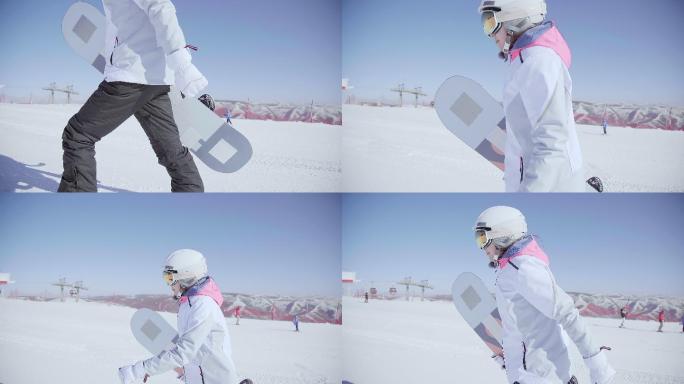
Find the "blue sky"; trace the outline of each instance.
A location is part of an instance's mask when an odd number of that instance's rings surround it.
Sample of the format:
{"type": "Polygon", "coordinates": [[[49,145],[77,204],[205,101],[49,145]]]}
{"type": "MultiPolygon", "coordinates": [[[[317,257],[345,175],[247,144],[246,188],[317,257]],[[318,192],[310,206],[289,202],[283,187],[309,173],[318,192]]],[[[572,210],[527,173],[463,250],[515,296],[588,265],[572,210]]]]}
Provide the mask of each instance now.
{"type": "MultiPolygon", "coordinates": [[[[457,74],[475,79],[499,100],[507,69],[497,57],[498,48],[483,34],[477,9],[480,0],[455,1],[451,0],[343,0],[343,76],[350,78],[356,97],[397,101],[399,97],[387,90],[403,81],[407,87],[421,86],[431,97],[444,79],[457,74]]],[[[681,0],[627,1],[617,0],[547,0],[550,19],[555,20],[573,52],[572,76],[574,99],[595,102],[618,102],[684,106],[684,52],[682,48],[682,19],[684,4],[681,0]]]]}
{"type": "Polygon", "coordinates": [[[9,272],[16,283],[13,287],[24,293],[58,292],[50,283],[65,275],[70,281],[83,280],[91,289],[90,294],[169,293],[168,288],[162,280],[161,274],[166,256],[178,248],[193,248],[202,252],[207,259],[210,272],[224,292],[263,294],[315,295],[336,296],[340,295],[340,196],[332,194],[201,194],[179,195],[166,194],[122,195],[32,195],[0,194],[0,272],[9,272]]]}
{"type": "MultiPolygon", "coordinates": [[[[204,0],[200,1],[176,0],[175,4],[179,20],[188,42],[199,47],[200,51],[194,54],[193,61],[209,80],[208,92],[221,99],[251,100],[257,102],[287,102],[338,105],[340,101],[341,56],[341,0],[204,0]]],[[[48,95],[41,89],[54,81],[61,86],[72,84],[82,94],[76,98],[83,100],[94,90],[101,79],[100,75],[74,54],[64,41],[61,31],[61,19],[74,0],[24,0],[20,1],[0,1],[0,46],[4,47],[0,59],[0,83],[8,86],[2,91],[8,95],[27,95],[33,91],[34,97],[48,95]]],[[[86,0],[100,9],[103,5],[97,0],[86,0]]]]}
{"type": "Polygon", "coordinates": [[[407,275],[416,280],[427,279],[434,284],[436,293],[448,293],[455,277],[467,270],[478,275],[493,289],[494,272],[487,267],[487,259],[475,244],[472,227],[481,211],[493,205],[509,205],[520,209],[527,218],[529,232],[539,235],[550,259],[552,269],[560,286],[569,291],[596,293],[657,294],[684,296],[680,264],[684,255],[681,232],[684,227],[684,194],[548,194],[526,195],[500,194],[403,194],[388,195],[356,194],[343,196],[343,270],[356,271],[357,277],[366,283],[399,281],[407,275]]]}
{"type": "Polygon", "coordinates": [[[567,290],[600,293],[684,295],[679,266],[684,255],[681,245],[681,232],[684,227],[684,194],[540,194],[536,195],[482,194],[227,194],[181,195],[163,194],[41,195],[0,194],[0,272],[10,272],[20,292],[37,293],[57,291],[48,284],[62,276],[87,283],[93,294],[167,293],[160,274],[166,255],[179,248],[195,248],[207,255],[210,271],[224,291],[263,294],[320,295],[332,296],[340,293],[340,269],[357,272],[357,277],[364,281],[392,282],[411,275],[415,280],[429,279],[439,293],[447,293],[453,280],[460,272],[471,271],[487,280],[494,277],[482,252],[475,245],[471,229],[478,214],[491,205],[509,205],[519,208],[527,217],[530,231],[540,236],[559,284],[567,290]]]}

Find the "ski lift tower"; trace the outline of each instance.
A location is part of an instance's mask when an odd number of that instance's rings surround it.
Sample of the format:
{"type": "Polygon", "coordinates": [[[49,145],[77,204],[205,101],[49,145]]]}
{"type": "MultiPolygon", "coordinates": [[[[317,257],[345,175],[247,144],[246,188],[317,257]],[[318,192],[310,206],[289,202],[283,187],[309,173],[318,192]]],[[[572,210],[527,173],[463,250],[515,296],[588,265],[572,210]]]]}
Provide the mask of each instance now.
{"type": "Polygon", "coordinates": [[[422,87],[417,87],[412,90],[405,91],[408,92],[406,93],[412,94],[415,96],[415,100],[414,107],[417,108],[418,106],[418,101],[420,96],[426,96],[428,95],[422,92],[422,87]]]}
{"type": "Polygon", "coordinates": [[[42,88],[42,89],[50,92],[50,104],[54,104],[54,97],[55,91],[59,91],[59,89],[57,87],[55,82],[53,82],[47,87],[42,88]]]}
{"type": "Polygon", "coordinates": [[[83,285],[83,281],[76,281],[73,285],[73,290],[72,288],[73,294],[71,295],[75,296],[76,303],[77,302],[78,302],[80,298],[80,291],[83,290],[88,290],[88,288],[83,285]]]}
{"type": "Polygon", "coordinates": [[[67,104],[70,104],[71,99],[71,95],[79,95],[79,93],[75,91],[74,92],[74,87],[73,85],[69,85],[63,90],[60,91],[63,92],[67,94],[67,104]]]}
{"type": "Polygon", "coordinates": [[[416,286],[421,288],[421,301],[424,301],[425,291],[425,289],[433,289],[433,286],[429,284],[428,280],[423,280],[419,283],[414,284],[416,285],[416,286]]]}
{"type": "Polygon", "coordinates": [[[65,301],[64,294],[64,288],[67,287],[72,287],[72,284],[66,282],[66,278],[60,278],[58,282],[51,285],[60,287],[60,293],[61,301],[63,302],[65,301]]]}
{"type": "Polygon", "coordinates": [[[411,94],[415,96],[415,101],[414,105],[417,109],[418,105],[418,101],[420,96],[426,96],[428,95],[422,92],[422,87],[417,87],[413,89],[407,89],[404,83],[400,83],[397,87],[391,89],[391,91],[399,93],[400,97],[400,107],[403,107],[403,94],[411,94]]]}
{"type": "Polygon", "coordinates": [[[67,103],[69,104],[71,99],[71,95],[78,95],[79,93],[75,91],[73,85],[69,85],[63,89],[57,87],[56,83],[52,82],[49,86],[42,89],[50,92],[50,104],[54,104],[55,98],[54,99],[55,92],[61,92],[67,94],[67,103]]]}
{"type": "Polygon", "coordinates": [[[396,283],[399,285],[403,285],[406,286],[406,300],[409,301],[410,297],[410,286],[415,285],[415,284],[410,276],[406,277],[401,281],[396,283]]]}
{"type": "Polygon", "coordinates": [[[400,83],[396,88],[392,88],[390,91],[399,93],[400,99],[400,107],[403,107],[403,95],[404,93],[408,93],[408,91],[405,87],[405,85],[404,83],[400,83]]]}

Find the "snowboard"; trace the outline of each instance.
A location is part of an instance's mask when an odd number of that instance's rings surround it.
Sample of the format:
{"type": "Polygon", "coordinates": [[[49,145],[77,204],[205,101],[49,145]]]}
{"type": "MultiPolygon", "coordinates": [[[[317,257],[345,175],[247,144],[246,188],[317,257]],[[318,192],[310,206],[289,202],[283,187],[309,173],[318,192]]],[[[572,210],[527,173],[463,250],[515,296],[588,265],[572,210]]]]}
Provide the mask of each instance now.
{"type": "MultiPolygon", "coordinates": [[[[215,114],[196,99],[184,97],[173,85],[169,94],[175,121],[179,131],[181,142],[200,160],[215,171],[223,173],[232,173],[237,171],[249,162],[253,152],[251,144],[247,138],[233,127],[230,123],[215,114]]],[[[99,72],[104,73],[106,63],[105,42],[106,21],[104,15],[95,7],[90,4],[82,2],[77,2],[69,7],[62,21],[62,31],[67,44],[80,56],[99,72]]]]}
{"type": "MultiPolygon", "coordinates": [[[[158,313],[147,308],[143,308],[136,311],[131,319],[130,326],[135,339],[147,350],[152,354],[156,356],[163,351],[174,347],[178,340],[178,332],[158,313]]],[[[198,368],[191,372],[190,369],[185,369],[185,380],[192,382],[202,382],[201,376],[201,372],[198,368]],[[197,380],[193,380],[196,375],[197,380]]],[[[253,384],[250,379],[244,379],[238,384],[253,384]]]]}
{"type": "Polygon", "coordinates": [[[494,297],[487,289],[481,279],[471,272],[466,272],[459,275],[452,285],[452,299],[456,309],[485,344],[490,349],[494,355],[503,356],[502,338],[503,330],[501,322],[501,318],[494,297]]]}
{"type": "MultiPolygon", "coordinates": [[[[471,79],[458,75],[447,78],[435,94],[434,107],[442,123],[449,131],[499,169],[503,171],[505,166],[504,159],[506,136],[506,122],[502,105],[478,83],[471,79]]],[[[586,183],[598,192],[603,192],[603,185],[599,177],[591,177],[586,183]]]]}
{"type": "Polygon", "coordinates": [[[136,340],[147,350],[152,354],[156,356],[163,351],[171,348],[178,342],[178,332],[158,313],[147,308],[143,308],[136,311],[131,319],[130,324],[131,330],[136,340]]]}

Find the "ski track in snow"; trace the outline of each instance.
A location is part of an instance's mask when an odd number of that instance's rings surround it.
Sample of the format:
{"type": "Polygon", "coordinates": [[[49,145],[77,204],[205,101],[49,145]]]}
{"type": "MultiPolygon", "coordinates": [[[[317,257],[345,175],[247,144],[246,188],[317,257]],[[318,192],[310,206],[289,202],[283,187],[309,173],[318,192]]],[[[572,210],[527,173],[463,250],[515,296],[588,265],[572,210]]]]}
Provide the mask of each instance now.
{"type": "MultiPolygon", "coordinates": [[[[344,190],[351,192],[371,191],[376,192],[496,192],[503,191],[502,172],[462,142],[442,125],[435,111],[430,108],[416,108],[376,107],[345,105],[343,109],[344,123],[342,151],[342,167],[344,171],[344,190]]],[[[597,126],[577,125],[584,158],[587,176],[598,176],[603,180],[606,192],[684,192],[684,132],[610,127],[606,136],[602,135],[602,128],[597,126]]]]}
{"type": "MultiPolygon", "coordinates": [[[[223,174],[213,171],[195,158],[207,192],[338,192],[341,187],[341,169],[339,157],[341,127],[323,124],[314,124],[298,122],[282,122],[235,119],[234,126],[252,142],[253,156],[247,165],[237,172],[230,174],[223,174]]],[[[38,105],[0,104],[0,191],[56,191],[62,171],[61,134],[69,118],[78,111],[81,105],[38,105]]],[[[131,117],[115,130],[96,144],[99,191],[170,192],[170,180],[164,168],[160,166],[146,136],[135,118],[131,117]]]]}
{"type": "MultiPolygon", "coordinates": [[[[432,384],[477,383],[506,383],[505,374],[490,360],[491,352],[458,313],[451,302],[443,301],[428,302],[396,300],[392,301],[372,300],[365,305],[362,298],[344,297],[343,301],[344,311],[344,356],[343,377],[355,384],[428,382],[432,384]]],[[[684,355],[684,335],[680,324],[666,323],[665,327],[666,333],[656,333],[657,322],[628,320],[625,329],[618,329],[619,319],[585,318],[596,342],[613,347],[608,353],[608,360],[618,372],[614,384],[684,384],[684,367],[681,362],[684,355]]],[[[589,383],[588,372],[576,347],[570,347],[574,373],[581,384],[589,383]]]]}

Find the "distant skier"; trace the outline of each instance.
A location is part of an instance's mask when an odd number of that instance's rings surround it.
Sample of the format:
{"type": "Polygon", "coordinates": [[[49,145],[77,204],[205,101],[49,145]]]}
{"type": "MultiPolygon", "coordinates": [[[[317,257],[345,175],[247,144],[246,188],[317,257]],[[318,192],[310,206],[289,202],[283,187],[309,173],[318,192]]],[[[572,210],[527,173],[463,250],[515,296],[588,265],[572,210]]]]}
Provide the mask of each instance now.
{"type": "Polygon", "coordinates": [[[658,332],[663,332],[663,328],[665,317],[664,311],[665,310],[661,309],[658,315],[659,327],[657,331],[658,332]]]}
{"type": "Polygon", "coordinates": [[[619,327],[620,328],[624,328],[624,324],[626,319],[627,313],[627,308],[628,307],[624,306],[620,309],[621,323],[619,327]]]}
{"type": "Polygon", "coordinates": [[[571,54],[568,46],[553,22],[545,19],[547,3],[543,0],[482,0],[479,9],[485,34],[497,44],[500,58],[508,62],[509,72],[503,95],[503,103],[506,120],[505,170],[504,179],[507,192],[585,192],[585,181],[582,155],[575,125],[571,90],[572,82],[568,69],[571,64],[571,54]]]}
{"type": "Polygon", "coordinates": [[[176,85],[186,97],[196,97],[209,82],[192,63],[185,38],[176,18],[175,8],[171,0],[102,0],[107,21],[105,48],[107,55],[104,71],[105,78],[79,111],[70,119],[62,134],[63,162],[63,172],[58,192],[97,192],[95,144],[129,118],[134,115],[148,137],[159,163],[165,167],[171,179],[171,191],[176,192],[202,192],[204,188],[202,180],[190,152],[181,144],[168,93],[171,85],[176,85]]]}
{"type": "Polygon", "coordinates": [[[683,334],[684,332],[684,314],[681,319],[682,329],[683,334]]]}
{"type": "Polygon", "coordinates": [[[276,312],[275,306],[276,305],[272,304],[271,309],[271,320],[275,320],[275,316],[276,312]]]}
{"type": "Polygon", "coordinates": [[[177,326],[179,337],[174,348],[162,352],[156,356],[129,366],[119,367],[119,376],[122,384],[142,383],[147,377],[160,374],[175,369],[181,379],[188,384],[238,384],[235,366],[233,361],[229,334],[221,307],[223,299],[220,289],[213,279],[209,277],[205,257],[199,252],[188,249],[181,249],[170,254],[166,260],[163,275],[165,282],[171,287],[174,297],[179,301],[178,320],[177,326]]]}
{"type": "Polygon", "coordinates": [[[496,206],[483,211],[479,216],[474,227],[476,240],[479,248],[485,251],[490,267],[496,268],[496,302],[502,319],[504,356],[506,373],[509,383],[550,383],[558,378],[564,383],[578,383],[571,373],[571,364],[568,351],[563,335],[563,330],[575,344],[583,357],[585,365],[589,368],[592,384],[610,384],[617,372],[609,365],[604,350],[608,347],[600,347],[594,343],[585,322],[580,316],[571,297],[557,284],[549,266],[549,258],[541,247],[536,236],[528,234],[526,220],[521,212],[512,207],[496,206]]]}
{"type": "Polygon", "coordinates": [[[296,314],[295,314],[292,321],[295,327],[295,331],[298,332],[299,332],[299,316],[296,314]]]}
{"type": "Polygon", "coordinates": [[[604,119],[602,124],[603,130],[604,135],[607,135],[607,123],[606,119],[604,119]]]}
{"type": "Polygon", "coordinates": [[[240,313],[241,309],[240,306],[237,306],[234,311],[235,312],[236,324],[237,325],[239,325],[240,321],[240,313]]]}
{"type": "Polygon", "coordinates": [[[368,303],[369,299],[369,294],[370,293],[366,292],[364,294],[364,302],[367,303],[368,303]]]}

